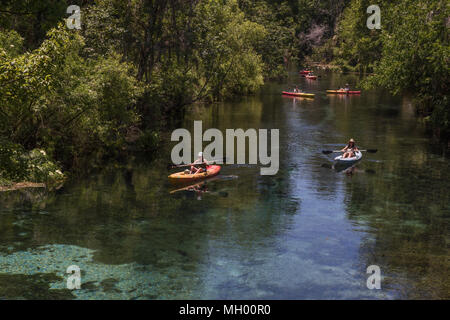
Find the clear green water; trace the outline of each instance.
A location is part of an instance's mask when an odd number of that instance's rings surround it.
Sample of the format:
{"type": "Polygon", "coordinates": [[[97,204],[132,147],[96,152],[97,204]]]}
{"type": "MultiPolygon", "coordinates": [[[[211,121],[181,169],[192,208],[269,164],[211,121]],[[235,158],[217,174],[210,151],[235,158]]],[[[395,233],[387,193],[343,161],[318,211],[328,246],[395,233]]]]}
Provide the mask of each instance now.
{"type": "Polygon", "coordinates": [[[172,145],[157,155],[157,161],[131,160],[128,169],[107,169],[95,175],[70,181],[59,191],[25,190],[0,194],[0,298],[7,299],[290,299],[389,299],[450,298],[449,226],[450,214],[450,161],[441,147],[431,145],[407,98],[394,97],[382,92],[366,92],[359,96],[327,96],[324,92],[348,82],[355,83],[354,76],[326,75],[313,83],[293,76],[289,83],[298,82],[306,91],[316,93],[315,100],[284,98],[278,93],[289,84],[268,84],[259,95],[236,102],[203,107],[193,107],[183,126],[191,129],[194,120],[203,120],[203,128],[280,128],[280,170],[277,176],[260,176],[258,166],[225,166],[220,177],[207,183],[205,193],[182,191],[169,194],[175,189],[168,183],[166,167],[172,145]],[[351,137],[355,138],[361,147],[380,149],[377,154],[367,154],[351,173],[330,169],[333,157],[321,154],[321,149],[334,149],[351,137]],[[82,269],[82,289],[73,291],[66,289],[66,268],[74,263],[82,269]],[[368,290],[366,268],[374,264],[380,266],[383,278],[381,290],[368,290]]]}

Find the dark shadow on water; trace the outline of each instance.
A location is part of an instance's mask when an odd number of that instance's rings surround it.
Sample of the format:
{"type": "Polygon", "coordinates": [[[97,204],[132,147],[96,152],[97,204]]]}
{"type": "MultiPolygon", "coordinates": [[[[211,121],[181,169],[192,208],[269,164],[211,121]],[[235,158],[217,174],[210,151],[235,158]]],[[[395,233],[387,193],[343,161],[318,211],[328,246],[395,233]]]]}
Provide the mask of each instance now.
{"type": "Polygon", "coordinates": [[[4,274],[0,274],[0,299],[15,299],[50,300],[62,300],[73,299],[76,297],[67,289],[50,289],[50,282],[63,281],[65,280],[53,274],[45,274],[26,275],[16,274],[18,275],[4,274]]]}

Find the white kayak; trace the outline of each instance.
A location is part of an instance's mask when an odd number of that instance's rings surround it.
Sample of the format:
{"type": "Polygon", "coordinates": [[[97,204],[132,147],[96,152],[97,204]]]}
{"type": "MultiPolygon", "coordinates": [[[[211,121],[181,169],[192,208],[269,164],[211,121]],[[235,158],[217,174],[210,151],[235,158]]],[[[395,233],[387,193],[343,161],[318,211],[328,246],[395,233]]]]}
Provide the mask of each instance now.
{"type": "Polygon", "coordinates": [[[360,151],[356,151],[354,157],[346,158],[344,160],[343,155],[339,156],[337,156],[334,160],[337,162],[341,164],[350,164],[358,161],[361,160],[362,156],[362,154],[360,151]]]}

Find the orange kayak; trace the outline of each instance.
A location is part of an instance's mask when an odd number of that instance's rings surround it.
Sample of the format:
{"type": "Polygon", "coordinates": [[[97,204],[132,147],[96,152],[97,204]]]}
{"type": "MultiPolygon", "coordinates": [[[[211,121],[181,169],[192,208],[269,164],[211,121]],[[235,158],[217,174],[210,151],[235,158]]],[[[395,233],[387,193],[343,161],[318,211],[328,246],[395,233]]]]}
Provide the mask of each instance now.
{"type": "Polygon", "coordinates": [[[182,183],[187,182],[193,182],[211,177],[215,176],[220,173],[221,167],[222,166],[215,165],[211,165],[206,167],[206,172],[202,172],[197,174],[193,174],[181,172],[175,173],[168,176],[169,180],[172,182],[178,182],[182,183]]]}
{"type": "Polygon", "coordinates": [[[317,79],[317,76],[311,75],[306,75],[305,77],[308,79],[312,79],[313,80],[317,79]]]}

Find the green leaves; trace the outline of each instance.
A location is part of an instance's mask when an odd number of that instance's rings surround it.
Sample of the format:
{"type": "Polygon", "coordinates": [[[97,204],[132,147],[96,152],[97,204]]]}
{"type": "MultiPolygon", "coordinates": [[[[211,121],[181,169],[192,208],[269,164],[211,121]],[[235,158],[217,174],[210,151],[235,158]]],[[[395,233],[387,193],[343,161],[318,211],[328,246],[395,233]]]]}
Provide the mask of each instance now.
{"type": "Polygon", "coordinates": [[[450,11],[438,10],[442,1],[437,0],[424,2],[418,5],[416,1],[403,0],[402,7],[406,10],[396,10],[392,18],[397,22],[392,24],[390,32],[383,32],[382,39],[383,46],[382,57],[375,69],[376,75],[369,81],[388,88],[394,92],[406,89],[421,93],[431,93],[438,89],[433,83],[437,84],[441,91],[448,78],[448,62],[445,57],[449,48],[448,41],[440,36],[445,27],[443,21],[450,11]],[[433,20],[429,21],[428,12],[441,12],[433,16],[433,20]],[[439,23],[434,23],[436,18],[439,23]]]}
{"type": "Polygon", "coordinates": [[[10,57],[15,57],[19,55],[22,51],[23,49],[23,39],[16,31],[12,30],[8,30],[2,31],[0,29],[0,51],[4,49],[4,54],[5,54],[10,57]]]}
{"type": "MultiPolygon", "coordinates": [[[[85,42],[78,32],[71,31],[62,25],[48,32],[48,37],[38,49],[15,56],[8,55],[4,50],[0,57],[0,104],[1,108],[0,127],[0,136],[23,149],[22,153],[39,146],[44,146],[51,157],[58,159],[67,164],[77,157],[85,156],[94,150],[103,149],[113,153],[124,146],[124,134],[129,126],[136,124],[141,120],[134,106],[143,93],[145,87],[135,79],[136,71],[133,65],[121,61],[123,57],[113,52],[107,56],[94,59],[85,59],[80,54],[85,42]]],[[[31,173],[18,165],[20,170],[11,165],[5,167],[10,172],[22,172],[23,175],[16,175],[10,179],[31,179],[31,173]]],[[[37,177],[34,173],[35,180],[42,180],[45,175],[58,175],[40,165],[42,176],[37,177]]],[[[12,164],[17,162],[13,157],[5,156],[4,163],[9,158],[12,164]]]]}
{"type": "Polygon", "coordinates": [[[365,85],[367,87],[380,86],[388,89],[395,94],[407,89],[416,94],[419,99],[418,106],[420,113],[427,115],[432,112],[433,124],[442,131],[449,131],[449,116],[448,107],[443,107],[447,102],[446,94],[449,90],[449,77],[448,54],[450,50],[445,22],[450,13],[449,7],[445,5],[443,1],[437,0],[424,1],[402,0],[398,8],[392,10],[390,18],[394,22],[390,24],[389,30],[383,31],[381,38],[382,46],[381,58],[374,68],[375,75],[368,78],[365,85]]]}
{"type": "Polygon", "coordinates": [[[196,9],[196,17],[193,24],[194,32],[198,35],[194,44],[197,58],[196,65],[196,72],[201,78],[203,91],[209,91],[213,97],[218,98],[229,97],[235,94],[242,94],[253,92],[263,84],[263,63],[255,48],[266,35],[266,29],[259,24],[247,20],[235,1],[224,2],[213,0],[201,2],[196,9]]]}

